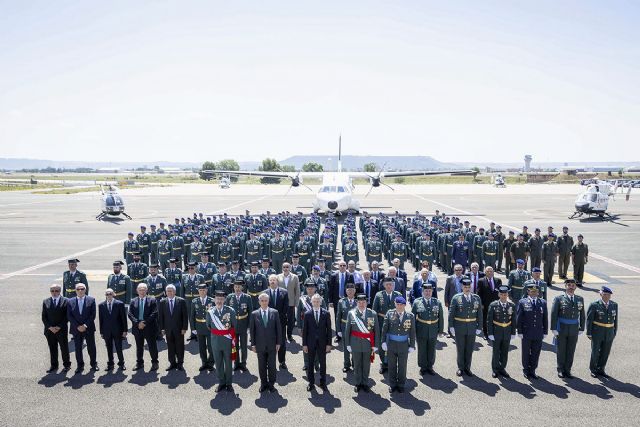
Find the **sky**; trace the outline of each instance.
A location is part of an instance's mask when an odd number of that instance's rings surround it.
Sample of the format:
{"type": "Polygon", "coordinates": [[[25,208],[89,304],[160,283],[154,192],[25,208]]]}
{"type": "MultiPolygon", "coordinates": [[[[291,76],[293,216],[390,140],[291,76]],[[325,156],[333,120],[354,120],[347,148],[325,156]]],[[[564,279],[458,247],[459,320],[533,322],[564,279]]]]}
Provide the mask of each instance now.
{"type": "Polygon", "coordinates": [[[308,154],[335,155],[340,134],[345,155],[429,155],[441,161],[520,162],[527,153],[536,161],[640,161],[640,1],[376,1],[158,1],[0,1],[0,157],[99,161],[134,160],[199,161],[229,158],[248,161],[308,154]]]}

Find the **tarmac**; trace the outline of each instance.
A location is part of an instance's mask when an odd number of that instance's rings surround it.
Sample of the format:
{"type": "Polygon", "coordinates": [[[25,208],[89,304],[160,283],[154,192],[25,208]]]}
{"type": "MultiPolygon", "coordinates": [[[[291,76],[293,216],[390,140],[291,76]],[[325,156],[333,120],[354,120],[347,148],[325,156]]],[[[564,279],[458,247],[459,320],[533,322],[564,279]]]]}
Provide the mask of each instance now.
{"type": "MultiPolygon", "coordinates": [[[[0,420],[2,425],[156,425],[199,425],[222,422],[237,425],[273,423],[357,425],[428,422],[476,426],[479,421],[499,425],[574,425],[604,421],[611,425],[636,425],[640,411],[640,374],[638,368],[640,305],[635,289],[640,279],[638,239],[640,235],[640,197],[610,201],[609,210],[615,217],[608,222],[599,219],[569,220],[579,185],[513,185],[501,190],[488,185],[394,185],[395,191],[378,187],[365,199],[366,185],[356,190],[364,210],[371,212],[433,213],[436,209],[486,227],[491,220],[503,226],[503,231],[540,227],[544,232],[549,224],[558,232],[567,224],[573,237],[582,232],[590,249],[585,288],[578,290],[588,304],[597,298],[600,285],[612,287],[620,312],[619,331],[606,369],[613,379],[592,379],[588,370],[590,343],[584,335],[579,338],[573,370],[574,380],[563,380],[556,376],[554,348],[549,334],[544,344],[538,371],[541,380],[527,381],[521,374],[519,340],[512,347],[507,368],[513,379],[491,379],[491,348],[485,340],[478,338],[472,364],[475,378],[456,378],[455,345],[451,339],[440,338],[435,368],[438,376],[419,376],[416,352],[409,356],[407,393],[389,395],[384,377],[378,374],[378,357],[372,367],[373,393],[354,394],[351,373],[343,375],[340,348],[335,348],[328,357],[328,392],[307,393],[300,337],[295,334],[296,343],[287,345],[287,371],[278,371],[277,393],[258,394],[257,359],[249,353],[249,372],[234,375],[234,392],[215,393],[216,373],[200,373],[196,342],[187,345],[186,373],[163,371],[167,365],[166,346],[161,344],[159,372],[133,372],[136,347],[130,334],[125,356],[128,370],[123,373],[89,372],[74,376],[75,362],[73,352],[71,372],[48,374],[48,352],[39,313],[50,283],[60,282],[68,257],[79,257],[79,268],[88,273],[90,293],[101,301],[113,260],[122,258],[122,243],[128,231],[138,232],[140,226],[202,212],[206,214],[293,211],[309,212],[313,193],[301,186],[288,191],[286,186],[239,185],[223,190],[212,184],[187,184],[121,191],[133,220],[95,221],[101,205],[98,193],[62,195],[36,195],[23,191],[0,193],[0,310],[0,349],[0,420]]],[[[101,369],[107,365],[104,345],[97,336],[98,360],[101,369]]],[[[557,283],[550,291],[550,300],[563,289],[557,283]]],[[[437,271],[439,288],[444,285],[445,275],[437,271]]]]}

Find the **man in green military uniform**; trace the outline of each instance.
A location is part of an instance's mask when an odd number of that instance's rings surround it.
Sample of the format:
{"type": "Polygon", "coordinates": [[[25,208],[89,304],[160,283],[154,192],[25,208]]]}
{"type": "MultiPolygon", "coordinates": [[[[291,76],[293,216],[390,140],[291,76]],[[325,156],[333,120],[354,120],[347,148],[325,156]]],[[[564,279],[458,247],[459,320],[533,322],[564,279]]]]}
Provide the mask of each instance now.
{"type": "Polygon", "coordinates": [[[232,260],[233,251],[233,247],[229,241],[228,236],[222,235],[222,241],[218,247],[218,255],[217,257],[219,261],[225,263],[225,265],[229,265],[232,260]]]}
{"type": "MultiPolygon", "coordinates": [[[[384,321],[387,312],[395,307],[395,298],[402,295],[400,293],[394,290],[395,284],[393,278],[384,278],[383,283],[384,289],[377,293],[374,299],[372,308],[378,317],[378,321],[377,324],[379,328],[378,334],[381,334],[384,321]]],[[[381,362],[379,373],[382,374],[388,370],[388,362],[385,349],[379,346],[379,354],[381,362]]]]}
{"type": "Polygon", "coordinates": [[[206,252],[206,249],[203,242],[201,242],[199,234],[193,234],[193,242],[191,243],[190,256],[189,262],[195,262],[199,263],[201,260],[201,255],[206,252]]]}
{"type": "Polygon", "coordinates": [[[209,255],[207,252],[201,253],[201,261],[198,265],[197,269],[197,273],[203,275],[206,283],[210,288],[212,285],[212,281],[214,276],[217,272],[217,268],[213,263],[209,261],[209,255]]]}
{"type": "Polygon", "coordinates": [[[272,260],[274,268],[277,272],[282,272],[282,265],[285,261],[285,243],[281,236],[279,231],[276,230],[274,237],[270,240],[269,245],[270,252],[269,255],[272,260]]]}
{"type": "Polygon", "coordinates": [[[215,306],[208,311],[206,324],[211,332],[211,345],[216,369],[219,382],[216,393],[224,390],[233,391],[232,384],[232,362],[236,359],[235,348],[237,317],[234,309],[224,304],[225,298],[226,297],[224,291],[216,291],[215,300],[215,306]]]}
{"type": "Polygon", "coordinates": [[[157,249],[156,258],[161,267],[162,271],[166,270],[169,266],[169,259],[171,259],[171,255],[172,249],[171,242],[167,238],[167,233],[160,233],[160,240],[156,243],[157,249]]]}
{"type": "Polygon", "coordinates": [[[86,275],[85,273],[77,269],[77,265],[79,262],[78,258],[68,259],[68,264],[69,270],[63,273],[63,284],[62,286],[63,296],[67,298],[72,298],[76,296],[76,292],[75,288],[78,283],[84,283],[86,290],[85,295],[89,295],[89,287],[86,275]]]}
{"type": "MultiPolygon", "coordinates": [[[[302,288],[304,283],[308,277],[307,268],[301,264],[301,258],[299,254],[295,253],[292,256],[292,262],[290,266],[290,272],[298,276],[299,282],[302,288]]],[[[303,291],[303,289],[300,290],[303,291]]]]}
{"type": "Polygon", "coordinates": [[[528,271],[524,270],[525,261],[522,259],[516,259],[516,269],[510,272],[508,278],[508,285],[510,289],[510,296],[512,301],[516,302],[523,298],[526,295],[524,291],[525,284],[531,277],[528,271]]]}
{"type": "MultiPolygon", "coordinates": [[[[345,287],[346,296],[341,299],[338,303],[338,308],[336,314],[335,327],[338,337],[342,338],[344,335],[347,322],[348,313],[356,307],[355,293],[356,291],[354,283],[347,283],[345,287]]],[[[345,340],[342,340],[344,361],[343,359],[343,373],[349,372],[351,370],[352,362],[350,353],[346,347],[345,340]]]]}
{"type": "Polygon", "coordinates": [[[347,322],[345,327],[344,342],[348,352],[352,353],[355,383],[354,390],[356,393],[362,390],[369,393],[370,389],[368,384],[370,372],[370,367],[373,362],[380,338],[377,317],[376,313],[371,309],[367,308],[367,296],[363,294],[357,295],[357,307],[348,313],[347,322]]]}
{"type": "Polygon", "coordinates": [[[402,241],[402,237],[400,234],[396,234],[395,238],[396,240],[391,244],[389,254],[389,261],[397,258],[400,262],[399,267],[402,271],[404,268],[404,262],[406,262],[408,255],[408,247],[406,243],[402,241]]]}
{"type": "Polygon", "coordinates": [[[482,324],[483,324],[481,299],[478,295],[471,293],[471,281],[467,278],[462,279],[462,292],[455,295],[452,299],[449,308],[448,324],[451,335],[455,338],[457,354],[457,364],[458,368],[456,375],[460,377],[464,374],[472,377],[471,365],[476,336],[482,334],[482,324]]]}
{"type": "Polygon", "coordinates": [[[503,241],[503,248],[505,264],[505,271],[509,272],[513,271],[516,267],[516,259],[511,256],[511,249],[512,245],[516,242],[514,230],[510,230],[508,233],[508,237],[503,241]]]}
{"type": "Polygon", "coordinates": [[[353,260],[356,264],[359,259],[359,255],[358,246],[353,236],[347,236],[347,243],[343,246],[344,255],[343,259],[348,263],[353,260]]]}
{"type": "Polygon", "coordinates": [[[498,243],[497,258],[497,267],[496,272],[502,273],[502,268],[504,248],[505,235],[502,231],[502,226],[497,224],[494,240],[498,243]]]}
{"type": "MultiPolygon", "coordinates": [[[[191,304],[194,298],[196,298],[199,294],[199,285],[205,283],[204,276],[196,273],[196,262],[188,263],[188,268],[187,273],[182,275],[182,285],[185,301],[186,299],[189,312],[191,311],[191,304]]],[[[187,340],[197,340],[197,333],[192,328],[190,336],[187,340]]]]}
{"type": "Polygon", "coordinates": [[[602,376],[609,379],[609,375],[604,371],[606,366],[611,349],[613,341],[617,333],[618,325],[618,307],[617,303],[611,300],[612,290],[603,285],[600,292],[601,298],[591,303],[587,311],[586,328],[587,337],[591,340],[591,348],[590,369],[592,377],[602,376]]]}
{"type": "Polygon", "coordinates": [[[544,280],[549,286],[553,285],[554,266],[558,257],[558,245],[554,242],[555,234],[549,233],[547,241],[543,244],[542,249],[542,257],[544,276],[544,280]]]}
{"type": "Polygon", "coordinates": [[[492,377],[495,378],[499,375],[510,379],[510,375],[506,372],[510,342],[516,338],[516,323],[515,319],[516,307],[514,303],[508,300],[509,290],[508,286],[502,286],[498,289],[499,299],[490,303],[486,318],[488,338],[492,343],[492,377]]]}
{"type": "Polygon", "coordinates": [[[574,278],[578,287],[583,287],[584,269],[585,265],[588,261],[588,245],[583,242],[583,235],[579,234],[577,237],[578,241],[571,249],[571,258],[573,266],[573,272],[574,278]]]}
{"type": "Polygon", "coordinates": [[[519,234],[516,242],[512,243],[510,248],[511,254],[511,259],[522,259],[524,262],[524,268],[527,269],[527,264],[530,254],[530,249],[528,244],[524,240],[524,234],[519,234]]]}
{"type": "Polygon", "coordinates": [[[268,282],[265,276],[258,272],[258,261],[252,261],[250,268],[250,274],[245,275],[245,279],[246,291],[252,299],[252,307],[257,308],[259,306],[258,297],[268,286],[268,282]]]}
{"type": "Polygon", "coordinates": [[[229,294],[226,298],[225,305],[233,308],[236,314],[236,338],[235,342],[236,358],[233,371],[238,370],[247,371],[246,363],[247,359],[247,344],[249,320],[249,314],[254,310],[251,298],[248,294],[244,293],[243,290],[245,284],[242,279],[236,279],[234,283],[234,294],[229,294]]]}
{"type": "Polygon", "coordinates": [[[496,270],[496,262],[499,254],[498,249],[498,242],[495,241],[495,236],[491,233],[483,243],[482,246],[482,262],[485,267],[489,266],[496,270]]]}
{"type": "Polygon", "coordinates": [[[310,261],[312,249],[311,243],[304,238],[304,234],[300,234],[299,237],[300,240],[294,244],[293,250],[294,254],[298,254],[300,263],[307,271],[310,267],[310,261]]]}
{"type": "Polygon", "coordinates": [[[263,258],[261,261],[261,267],[258,271],[268,280],[269,276],[271,275],[275,275],[277,274],[275,270],[270,266],[270,262],[271,262],[269,258],[263,258]]]}
{"type": "Polygon", "coordinates": [[[388,377],[390,394],[396,391],[403,394],[406,381],[406,373],[407,369],[408,355],[415,350],[416,330],[415,316],[411,313],[405,310],[406,305],[406,301],[403,296],[399,296],[394,299],[395,306],[395,310],[389,310],[385,316],[381,336],[381,345],[387,353],[389,374],[388,377]]]}
{"type": "Polygon", "coordinates": [[[143,225],[140,227],[141,231],[136,235],[136,239],[139,245],[139,250],[141,254],[141,258],[142,262],[148,265],[149,264],[151,244],[150,237],[148,233],[146,233],[146,226],[143,225]]]}
{"type": "Polygon", "coordinates": [[[568,234],[568,227],[564,226],[563,229],[563,234],[559,237],[557,241],[558,253],[558,276],[562,279],[566,279],[566,278],[571,256],[571,250],[574,246],[574,242],[573,237],[568,234]]]}
{"type": "Polygon", "coordinates": [[[554,341],[556,345],[557,361],[557,369],[559,378],[573,378],[571,373],[578,336],[582,334],[585,328],[585,311],[584,300],[580,295],[575,295],[576,283],[574,279],[565,279],[565,293],[557,296],[554,299],[551,312],[551,330],[554,336],[554,341]]]}
{"type": "Polygon", "coordinates": [[[137,289],[138,284],[142,283],[149,274],[149,270],[147,264],[141,262],[141,252],[134,252],[133,256],[134,258],[132,263],[127,266],[127,273],[130,277],[132,282],[132,288],[137,289]]]}
{"type": "Polygon", "coordinates": [[[213,276],[212,283],[210,290],[211,291],[211,295],[215,295],[215,291],[219,290],[224,291],[228,296],[233,290],[233,280],[230,275],[227,271],[227,264],[222,261],[218,261],[218,272],[213,276]]]}
{"type": "Polygon", "coordinates": [[[323,242],[319,246],[319,256],[324,259],[325,265],[328,270],[333,266],[335,253],[335,246],[330,242],[331,236],[327,234],[323,234],[323,242]]]}
{"type": "Polygon", "coordinates": [[[425,232],[422,238],[417,245],[416,250],[416,254],[417,258],[420,263],[427,261],[429,262],[429,265],[433,265],[435,251],[435,247],[434,242],[432,242],[429,234],[425,232]]]}
{"type": "Polygon", "coordinates": [[[202,283],[198,285],[198,297],[192,299],[190,313],[190,322],[191,330],[196,332],[199,349],[199,353],[201,360],[201,365],[198,371],[214,370],[214,362],[211,344],[211,333],[206,324],[207,320],[207,312],[214,306],[214,300],[207,295],[208,289],[206,284],[202,283]]]}
{"type": "Polygon", "coordinates": [[[473,244],[469,251],[473,251],[473,262],[478,263],[480,270],[484,270],[485,265],[483,262],[484,258],[483,253],[484,252],[483,247],[485,241],[487,241],[487,237],[484,233],[484,228],[480,226],[479,230],[479,234],[474,237],[473,244]]]}
{"type": "Polygon", "coordinates": [[[151,226],[150,224],[151,231],[148,233],[150,245],[149,249],[150,255],[150,263],[158,263],[158,242],[160,238],[158,232],[156,231],[156,227],[153,223],[151,226]]]}
{"type": "Polygon", "coordinates": [[[420,375],[427,373],[430,375],[435,375],[433,368],[435,363],[437,338],[444,336],[444,313],[441,302],[436,298],[432,298],[433,288],[432,284],[425,281],[422,285],[422,296],[414,300],[411,311],[416,316],[416,334],[418,354],[418,365],[420,369],[420,375]]]}
{"type": "Polygon", "coordinates": [[[369,267],[373,261],[382,262],[382,244],[378,237],[377,233],[374,232],[370,235],[369,239],[367,239],[365,247],[365,256],[369,267]]]}
{"type": "MultiPolygon", "coordinates": [[[[299,299],[297,307],[297,325],[300,331],[302,331],[304,327],[304,319],[306,312],[307,312],[313,309],[312,298],[317,292],[316,283],[310,278],[304,282],[305,292],[299,299]]],[[[306,372],[308,368],[308,353],[303,353],[304,364],[303,369],[306,372]]],[[[320,307],[326,309],[327,309],[326,299],[322,298],[320,307]]],[[[317,358],[314,361],[319,370],[319,362],[317,358]]]]}
{"type": "Polygon", "coordinates": [[[129,276],[121,272],[123,262],[119,260],[113,262],[113,274],[108,275],[107,284],[107,289],[112,289],[114,293],[114,298],[126,304],[130,303],[132,292],[132,285],[129,276]]]}
{"type": "Polygon", "coordinates": [[[169,263],[169,267],[164,270],[164,276],[168,284],[173,284],[176,288],[176,295],[184,298],[184,289],[182,285],[182,279],[183,273],[181,269],[177,267],[177,260],[174,258],[170,258],[169,263]]]}
{"type": "Polygon", "coordinates": [[[147,295],[155,298],[159,300],[164,297],[167,280],[163,276],[158,274],[158,264],[151,264],[149,267],[149,274],[144,280],[148,287],[147,295]]]}
{"type": "Polygon", "coordinates": [[[127,240],[124,241],[123,248],[123,257],[127,265],[133,262],[133,254],[140,250],[138,241],[134,239],[134,233],[129,231],[127,240]]]}
{"type": "Polygon", "coordinates": [[[256,237],[254,232],[251,232],[249,240],[245,243],[245,258],[246,262],[250,265],[254,262],[259,262],[263,255],[263,251],[262,244],[256,237]]]}
{"type": "Polygon", "coordinates": [[[173,234],[170,240],[171,242],[171,257],[176,259],[177,265],[178,268],[182,268],[182,263],[184,252],[184,239],[180,236],[178,228],[174,227],[173,230],[173,234]]]}

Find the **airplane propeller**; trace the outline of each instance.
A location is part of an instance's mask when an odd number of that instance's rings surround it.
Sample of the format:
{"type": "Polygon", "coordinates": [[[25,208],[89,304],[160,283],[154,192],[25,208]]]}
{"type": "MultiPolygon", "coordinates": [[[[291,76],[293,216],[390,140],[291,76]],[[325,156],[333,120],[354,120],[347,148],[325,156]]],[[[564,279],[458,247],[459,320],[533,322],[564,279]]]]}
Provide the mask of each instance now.
{"type": "Polygon", "coordinates": [[[300,177],[300,172],[299,170],[295,176],[289,176],[290,180],[291,180],[291,184],[285,194],[286,195],[289,193],[292,187],[298,187],[301,185],[307,188],[308,190],[313,192],[313,189],[306,185],[302,183],[302,181],[300,177]]]}
{"type": "Polygon", "coordinates": [[[374,187],[378,187],[381,185],[383,185],[387,187],[393,191],[395,191],[395,189],[389,185],[383,182],[382,181],[382,177],[381,175],[384,170],[386,163],[385,163],[376,176],[374,176],[367,174],[367,175],[370,179],[371,186],[368,192],[366,193],[365,198],[370,194],[374,187]]]}

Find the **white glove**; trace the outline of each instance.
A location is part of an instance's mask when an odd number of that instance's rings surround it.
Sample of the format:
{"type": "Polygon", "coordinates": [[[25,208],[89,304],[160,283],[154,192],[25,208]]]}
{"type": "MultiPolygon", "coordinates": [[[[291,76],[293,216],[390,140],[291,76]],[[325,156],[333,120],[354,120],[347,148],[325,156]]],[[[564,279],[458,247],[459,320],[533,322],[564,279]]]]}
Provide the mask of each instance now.
{"type": "Polygon", "coordinates": [[[374,353],[378,351],[378,348],[377,347],[373,347],[372,350],[374,353]]]}
{"type": "Polygon", "coordinates": [[[552,330],[553,335],[557,337],[559,334],[560,333],[556,330],[552,330]]]}
{"type": "Polygon", "coordinates": [[[488,338],[489,340],[494,341],[495,341],[495,339],[494,335],[489,335],[488,338]]]}
{"type": "Polygon", "coordinates": [[[511,335],[510,337],[510,341],[511,341],[515,340],[516,336],[517,335],[511,335]]]}
{"type": "Polygon", "coordinates": [[[523,339],[523,334],[518,334],[518,338],[523,339]]]}
{"type": "Polygon", "coordinates": [[[477,329],[476,331],[476,335],[480,335],[482,332],[482,330],[477,329]]]}
{"type": "Polygon", "coordinates": [[[348,352],[352,352],[352,347],[350,346],[348,346],[346,347],[348,352]]]}
{"type": "Polygon", "coordinates": [[[342,332],[337,332],[337,336],[340,337],[342,337],[342,332]]]}
{"type": "Polygon", "coordinates": [[[449,330],[451,335],[455,337],[455,332],[454,328],[450,328],[449,330]]]}
{"type": "Polygon", "coordinates": [[[408,353],[411,354],[414,350],[415,352],[415,348],[413,347],[409,347],[408,349],[408,353]]]}
{"type": "Polygon", "coordinates": [[[584,332],[585,331],[580,331],[579,330],[578,335],[582,335],[584,332]]]}
{"type": "Polygon", "coordinates": [[[387,349],[387,343],[385,342],[383,342],[381,346],[383,351],[385,351],[386,353],[387,349]]]}

